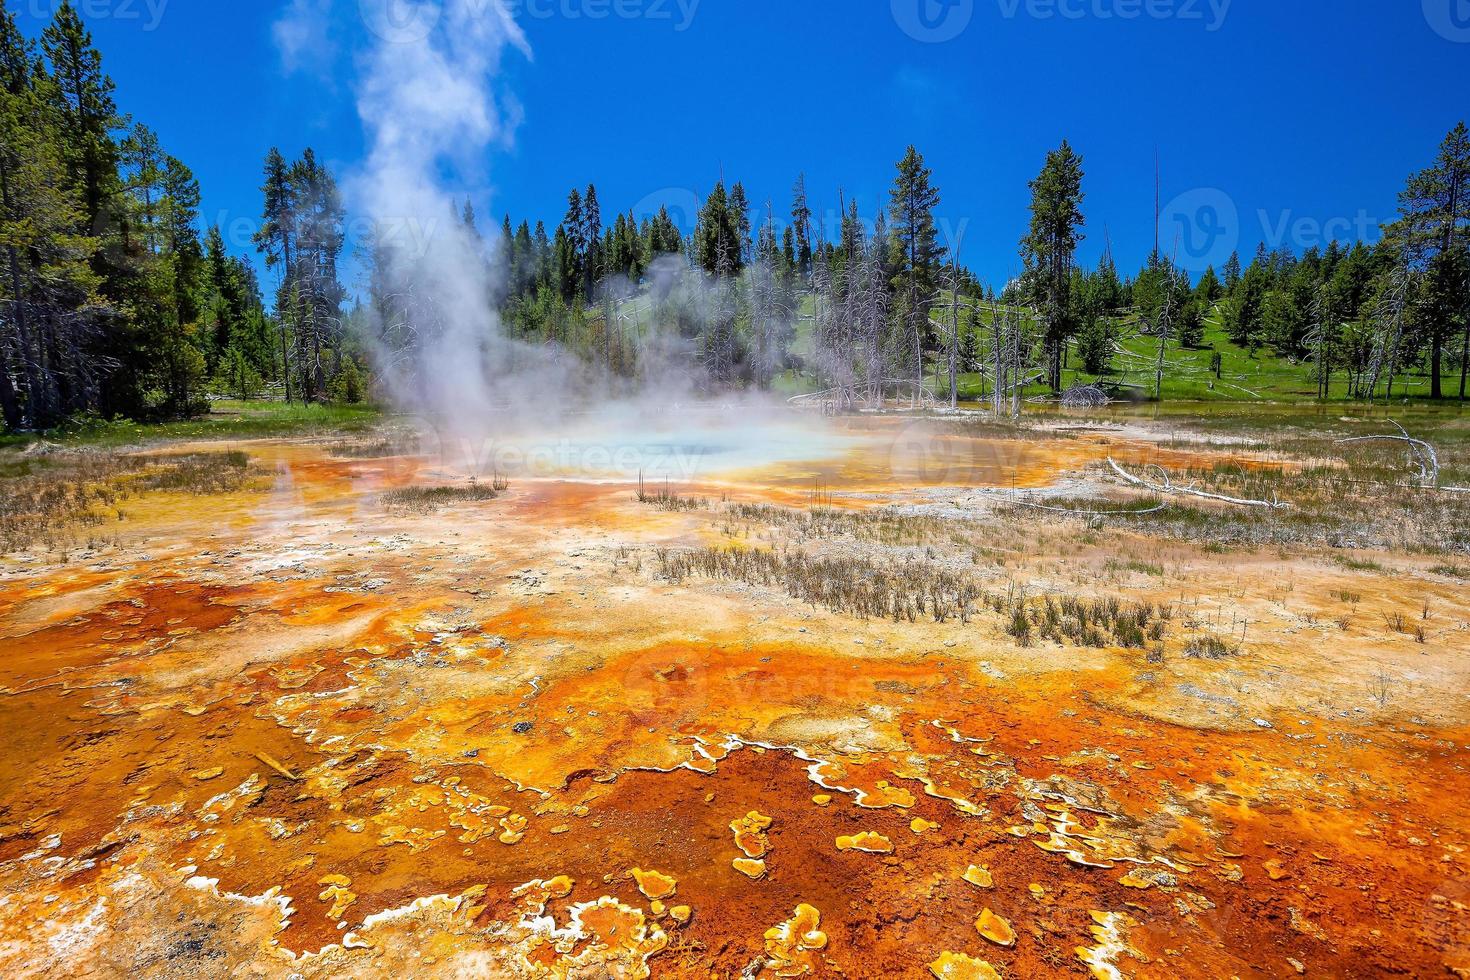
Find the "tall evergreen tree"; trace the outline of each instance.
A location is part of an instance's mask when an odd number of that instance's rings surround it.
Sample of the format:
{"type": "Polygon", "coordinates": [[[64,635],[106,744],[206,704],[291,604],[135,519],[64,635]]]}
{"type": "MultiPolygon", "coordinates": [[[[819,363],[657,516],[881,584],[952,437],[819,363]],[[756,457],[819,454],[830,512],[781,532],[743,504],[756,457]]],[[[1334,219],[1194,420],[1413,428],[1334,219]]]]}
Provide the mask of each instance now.
{"type": "Polygon", "coordinates": [[[74,184],[79,188],[88,223],[96,228],[116,181],[117,147],[113,135],[120,123],[114,98],[115,85],[102,69],[101,55],[71,1],[61,0],[51,23],[42,33],[41,46],[50,64],[52,75],[62,96],[65,154],[74,184]]]}
{"type": "MultiPolygon", "coordinates": [[[[930,311],[937,289],[944,251],[939,242],[934,212],[940,202],[940,193],[933,183],[932,172],[915,146],[910,145],[897,165],[897,172],[891,189],[888,212],[889,224],[886,247],[892,289],[899,305],[898,310],[906,338],[912,338],[916,362],[913,366],[919,381],[923,379],[923,352],[934,347],[930,311]]],[[[876,247],[885,248],[884,242],[878,242],[876,247]]]]}
{"type": "Polygon", "coordinates": [[[1224,267],[1224,287],[1227,292],[1234,292],[1242,277],[1242,266],[1238,251],[1233,251],[1224,267]]]}
{"type": "Polygon", "coordinates": [[[1084,198],[1082,160],[1064,139],[1059,149],[1049,152],[1041,173],[1030,185],[1032,194],[1030,230],[1022,242],[1022,254],[1026,266],[1029,291],[1040,312],[1045,327],[1044,340],[1048,362],[1048,378],[1054,392],[1060,392],[1063,348],[1075,330],[1075,321],[1069,295],[1072,266],[1077,245],[1084,239],[1080,229],[1085,222],[1081,207],[1084,198]]]}

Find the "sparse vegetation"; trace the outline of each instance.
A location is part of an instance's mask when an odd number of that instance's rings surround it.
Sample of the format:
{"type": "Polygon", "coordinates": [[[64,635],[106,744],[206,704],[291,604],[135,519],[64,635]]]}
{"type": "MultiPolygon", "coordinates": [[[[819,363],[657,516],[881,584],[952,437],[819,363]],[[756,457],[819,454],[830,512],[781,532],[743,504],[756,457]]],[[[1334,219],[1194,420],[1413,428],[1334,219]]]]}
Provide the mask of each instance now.
{"type": "Polygon", "coordinates": [[[1240,647],[1214,635],[1207,634],[1192,638],[1185,648],[1184,655],[1190,659],[1219,660],[1229,659],[1240,654],[1240,647]]]}
{"type": "Polygon", "coordinates": [[[1024,647],[1036,639],[1088,647],[1145,648],[1149,640],[1162,640],[1173,610],[1146,603],[1127,604],[1114,596],[1093,600],[1071,595],[1032,597],[1019,585],[1002,592],[984,590],[967,575],[950,571],[931,562],[896,558],[887,562],[852,556],[839,558],[816,557],[798,550],[711,547],[691,550],[657,550],[659,576],[679,584],[696,577],[781,588],[793,598],[817,608],[863,618],[915,623],[922,619],[969,624],[982,610],[991,610],[1007,624],[1005,631],[1024,647]]]}
{"type": "Polygon", "coordinates": [[[703,498],[684,496],[675,491],[667,481],[661,489],[650,492],[647,488],[641,472],[638,483],[637,500],[642,504],[652,506],[659,510],[674,513],[709,509],[709,501],[703,498]]]}
{"type": "Polygon", "coordinates": [[[389,491],[382,496],[383,504],[391,510],[414,514],[432,514],[445,507],[457,504],[489,501],[495,499],[509,487],[498,478],[491,483],[473,481],[461,486],[414,487],[389,491]]]}
{"type": "Polygon", "coordinates": [[[224,494],[249,488],[254,478],[248,453],[238,451],[161,455],[121,454],[90,450],[63,450],[13,459],[0,470],[0,554],[27,550],[39,543],[48,548],[71,544],[70,530],[77,527],[95,528],[126,517],[122,503],[142,493],[224,494]]]}
{"type": "Polygon", "coordinates": [[[420,451],[420,443],[416,436],[399,435],[395,436],[381,436],[335,442],[328,446],[328,453],[336,458],[353,459],[382,459],[415,454],[420,451]]]}

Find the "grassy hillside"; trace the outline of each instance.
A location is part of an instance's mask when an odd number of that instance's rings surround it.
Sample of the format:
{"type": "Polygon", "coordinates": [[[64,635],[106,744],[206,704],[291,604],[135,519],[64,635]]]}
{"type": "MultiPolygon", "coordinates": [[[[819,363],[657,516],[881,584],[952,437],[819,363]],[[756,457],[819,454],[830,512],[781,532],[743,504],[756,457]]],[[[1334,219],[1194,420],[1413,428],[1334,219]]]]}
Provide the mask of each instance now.
{"type": "MultiPolygon", "coordinates": [[[[1251,350],[1232,343],[1215,313],[1207,318],[1203,345],[1195,350],[1168,343],[1162,396],[1164,401],[1246,402],[1259,401],[1291,402],[1316,401],[1317,392],[1311,365],[1277,356],[1271,349],[1251,350]],[[1222,356],[1222,371],[1217,380],[1210,366],[1216,352],[1222,356]]],[[[1157,344],[1153,338],[1138,335],[1135,323],[1126,318],[1118,323],[1124,338],[1107,374],[1100,376],[1085,373],[1074,347],[1069,353],[1063,375],[1063,386],[1100,382],[1117,386],[1145,401],[1154,397],[1157,344]]],[[[811,298],[805,298],[792,352],[808,360],[813,351],[811,298]]],[[[1416,372],[1401,376],[1395,385],[1395,400],[1427,398],[1430,387],[1428,375],[1416,372]]],[[[977,373],[963,373],[959,384],[961,401],[978,401],[989,397],[988,381],[977,373]]],[[[815,379],[789,372],[780,379],[779,390],[793,394],[814,390],[815,379]]],[[[1339,372],[1332,381],[1332,399],[1348,401],[1346,376],[1339,372]]],[[[947,393],[948,379],[941,364],[941,378],[933,378],[934,365],[929,366],[930,379],[936,390],[947,393]]],[[[961,333],[977,328],[968,310],[961,317],[961,333]]],[[[1046,385],[1037,384],[1026,390],[1027,397],[1049,393],[1046,385]]],[[[989,316],[980,316],[978,327],[988,330],[989,316]]]]}

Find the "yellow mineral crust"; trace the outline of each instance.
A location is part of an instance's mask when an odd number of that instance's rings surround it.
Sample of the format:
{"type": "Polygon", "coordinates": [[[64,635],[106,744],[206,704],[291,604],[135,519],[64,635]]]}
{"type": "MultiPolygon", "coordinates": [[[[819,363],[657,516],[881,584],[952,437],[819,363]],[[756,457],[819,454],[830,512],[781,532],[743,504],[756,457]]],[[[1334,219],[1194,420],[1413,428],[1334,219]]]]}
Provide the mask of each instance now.
{"type": "Polygon", "coordinates": [[[653,900],[660,901],[673,896],[677,889],[677,882],[675,878],[656,871],[646,871],[640,868],[633,868],[629,873],[635,880],[639,889],[645,897],[653,900]]]}
{"type": "Polygon", "coordinates": [[[764,860],[741,858],[737,858],[732,862],[734,869],[752,880],[761,880],[767,873],[767,867],[764,860]]]}
{"type": "Polygon", "coordinates": [[[735,837],[735,845],[750,859],[759,859],[765,857],[769,847],[769,840],[765,832],[772,826],[772,819],[753,810],[744,817],[734,820],[730,825],[735,837]]]}
{"type": "Polygon", "coordinates": [[[815,908],[806,904],[800,904],[796,908],[792,918],[766,932],[764,938],[772,976],[781,978],[807,976],[816,973],[820,965],[820,952],[828,946],[828,937],[819,928],[822,914],[815,908]]]}
{"type": "Polygon", "coordinates": [[[836,838],[836,846],[839,851],[858,851],[876,854],[889,854],[893,852],[893,844],[886,836],[871,832],[863,832],[856,835],[848,836],[840,836],[836,838]]]}
{"type": "Polygon", "coordinates": [[[975,927],[981,936],[994,944],[1005,947],[1013,946],[1016,941],[1016,934],[1009,921],[986,907],[975,923],[975,927]]]}
{"type": "Polygon", "coordinates": [[[946,952],[928,966],[930,971],[937,980],[1000,980],[1000,974],[987,962],[960,953],[946,952]]]}
{"type": "Polygon", "coordinates": [[[986,867],[971,865],[962,876],[963,880],[979,888],[988,889],[994,887],[993,873],[986,867]]]}

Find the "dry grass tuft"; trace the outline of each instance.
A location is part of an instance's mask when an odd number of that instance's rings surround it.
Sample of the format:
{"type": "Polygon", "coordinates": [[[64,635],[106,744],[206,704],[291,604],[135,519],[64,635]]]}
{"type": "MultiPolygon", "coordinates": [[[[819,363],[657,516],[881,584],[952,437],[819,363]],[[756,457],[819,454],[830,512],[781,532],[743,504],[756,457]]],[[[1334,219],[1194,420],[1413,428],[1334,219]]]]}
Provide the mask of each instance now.
{"type": "Polygon", "coordinates": [[[392,511],[421,515],[435,513],[445,507],[457,504],[481,502],[497,499],[508,487],[508,483],[498,477],[490,484],[473,481],[461,486],[413,487],[390,491],[382,495],[382,503],[392,511]]]}

